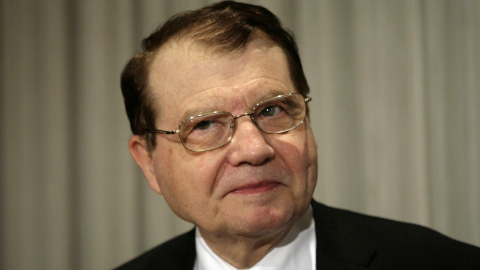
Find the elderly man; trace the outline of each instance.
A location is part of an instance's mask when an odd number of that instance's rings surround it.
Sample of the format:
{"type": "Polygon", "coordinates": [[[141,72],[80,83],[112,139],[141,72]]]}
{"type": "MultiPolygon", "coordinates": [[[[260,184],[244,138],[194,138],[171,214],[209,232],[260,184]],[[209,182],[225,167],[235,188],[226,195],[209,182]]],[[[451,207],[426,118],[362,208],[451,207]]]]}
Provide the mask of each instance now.
{"type": "Polygon", "coordinates": [[[161,245],[120,267],[119,269],[306,269],[446,269],[480,269],[480,249],[450,239],[426,228],[375,218],[327,207],[311,200],[316,183],[317,163],[316,146],[308,115],[309,90],[294,40],[271,12],[261,7],[231,2],[221,2],[196,11],[177,14],[143,42],[144,51],[133,57],[122,74],[122,90],[133,135],[129,141],[130,152],[144,173],[151,188],[163,196],[170,207],[181,218],[195,225],[195,229],[161,245]]]}

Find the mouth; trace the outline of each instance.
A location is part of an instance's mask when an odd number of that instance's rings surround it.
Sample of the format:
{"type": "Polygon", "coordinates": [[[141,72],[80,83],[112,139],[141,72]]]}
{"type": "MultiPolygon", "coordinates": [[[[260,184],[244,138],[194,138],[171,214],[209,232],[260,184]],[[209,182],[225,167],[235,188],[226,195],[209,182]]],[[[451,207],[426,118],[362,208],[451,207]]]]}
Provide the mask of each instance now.
{"type": "Polygon", "coordinates": [[[257,183],[244,185],[236,188],[229,193],[237,194],[241,194],[243,195],[261,193],[267,192],[276,188],[281,185],[279,182],[274,181],[270,181],[266,180],[268,181],[264,181],[257,183]]]}

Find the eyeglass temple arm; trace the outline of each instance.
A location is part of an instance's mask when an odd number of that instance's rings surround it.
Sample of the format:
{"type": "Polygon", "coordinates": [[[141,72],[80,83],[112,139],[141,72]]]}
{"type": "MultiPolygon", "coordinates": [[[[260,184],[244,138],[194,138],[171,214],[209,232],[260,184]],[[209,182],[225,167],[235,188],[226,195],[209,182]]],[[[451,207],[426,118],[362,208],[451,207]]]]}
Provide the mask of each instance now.
{"type": "Polygon", "coordinates": [[[305,102],[307,103],[311,101],[313,99],[311,97],[307,97],[306,99],[305,97],[305,102]]]}
{"type": "Polygon", "coordinates": [[[155,129],[157,130],[153,130],[157,133],[166,134],[173,134],[181,132],[179,131],[181,130],[171,131],[167,131],[161,130],[155,129]]]}

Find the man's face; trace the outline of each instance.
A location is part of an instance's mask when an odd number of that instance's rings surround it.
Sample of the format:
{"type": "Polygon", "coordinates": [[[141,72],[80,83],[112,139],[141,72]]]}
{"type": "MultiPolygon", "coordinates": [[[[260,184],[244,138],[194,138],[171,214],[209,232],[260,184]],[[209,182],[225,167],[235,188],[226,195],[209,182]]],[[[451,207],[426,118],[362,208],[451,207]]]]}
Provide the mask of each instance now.
{"type": "MultiPolygon", "coordinates": [[[[198,226],[202,233],[224,236],[234,235],[263,236],[286,229],[302,216],[308,207],[316,184],[316,146],[308,117],[302,126],[282,134],[266,134],[259,130],[248,117],[236,118],[236,131],[230,143],[218,149],[197,153],[184,148],[177,134],[170,135],[162,134],[157,135],[157,147],[150,154],[151,160],[150,173],[146,173],[150,186],[157,192],[162,194],[169,205],[178,216],[198,226]]],[[[159,130],[176,130],[183,119],[202,113],[214,111],[228,111],[235,116],[252,111],[256,103],[273,96],[296,92],[290,77],[285,55],[279,47],[257,37],[243,52],[226,55],[211,52],[203,47],[187,42],[170,42],[155,56],[148,82],[155,101],[160,104],[156,124],[159,130]]]]}

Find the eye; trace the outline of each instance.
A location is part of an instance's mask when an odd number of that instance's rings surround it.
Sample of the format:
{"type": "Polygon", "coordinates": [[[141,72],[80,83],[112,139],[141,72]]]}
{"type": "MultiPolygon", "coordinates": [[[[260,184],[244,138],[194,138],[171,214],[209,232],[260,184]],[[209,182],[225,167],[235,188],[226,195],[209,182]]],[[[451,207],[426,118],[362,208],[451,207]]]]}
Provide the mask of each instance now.
{"type": "Polygon", "coordinates": [[[216,122],[217,121],[211,120],[204,120],[195,125],[193,129],[204,130],[208,129],[214,126],[216,122]]]}
{"type": "Polygon", "coordinates": [[[273,116],[277,115],[282,112],[283,108],[278,105],[272,105],[267,107],[266,107],[260,112],[260,116],[267,116],[265,117],[273,116]]]}

